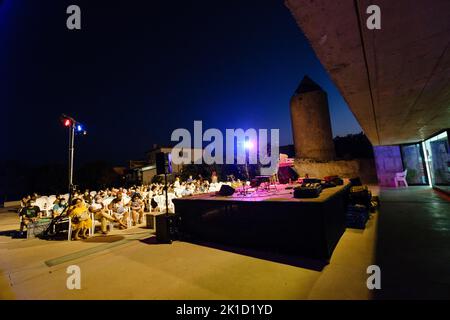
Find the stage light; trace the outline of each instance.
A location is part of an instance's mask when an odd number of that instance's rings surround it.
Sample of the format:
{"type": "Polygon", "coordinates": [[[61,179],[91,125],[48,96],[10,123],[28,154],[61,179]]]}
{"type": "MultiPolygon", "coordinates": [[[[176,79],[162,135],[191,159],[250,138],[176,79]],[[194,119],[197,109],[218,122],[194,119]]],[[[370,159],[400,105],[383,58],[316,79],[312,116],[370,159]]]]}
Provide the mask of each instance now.
{"type": "Polygon", "coordinates": [[[77,127],[77,131],[80,132],[83,130],[82,125],[78,124],[77,127]]]}
{"type": "Polygon", "coordinates": [[[253,144],[252,142],[247,140],[244,145],[245,149],[249,149],[248,150],[253,148],[253,144]]]}
{"type": "Polygon", "coordinates": [[[71,122],[70,119],[65,119],[64,122],[64,126],[68,127],[71,126],[71,122]]]}

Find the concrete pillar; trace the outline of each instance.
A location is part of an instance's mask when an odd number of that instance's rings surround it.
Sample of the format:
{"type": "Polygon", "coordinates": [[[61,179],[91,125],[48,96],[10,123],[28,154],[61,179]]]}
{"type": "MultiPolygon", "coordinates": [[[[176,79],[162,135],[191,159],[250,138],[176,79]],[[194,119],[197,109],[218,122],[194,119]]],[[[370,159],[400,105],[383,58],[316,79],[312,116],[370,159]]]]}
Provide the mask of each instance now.
{"type": "Polygon", "coordinates": [[[335,159],[335,151],[332,136],[330,117],[329,113],[327,95],[322,89],[307,76],[305,76],[292,97],[290,103],[291,118],[296,159],[309,159],[317,161],[330,161],[335,159]]]}

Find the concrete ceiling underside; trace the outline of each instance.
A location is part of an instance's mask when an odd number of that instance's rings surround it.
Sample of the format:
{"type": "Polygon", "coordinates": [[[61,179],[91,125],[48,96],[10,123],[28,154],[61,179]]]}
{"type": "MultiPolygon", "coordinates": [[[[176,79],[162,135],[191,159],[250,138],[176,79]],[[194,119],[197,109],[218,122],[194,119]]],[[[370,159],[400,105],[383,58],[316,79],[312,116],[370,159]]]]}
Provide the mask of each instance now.
{"type": "Polygon", "coordinates": [[[285,0],[285,4],[289,8],[311,45],[319,59],[340,91],[364,131],[374,145],[389,145],[420,141],[441,130],[450,127],[450,0],[378,0],[374,1],[358,0],[285,0]],[[366,12],[367,6],[377,4],[381,9],[381,30],[369,30],[366,26],[366,21],[369,16],[366,12]]]}

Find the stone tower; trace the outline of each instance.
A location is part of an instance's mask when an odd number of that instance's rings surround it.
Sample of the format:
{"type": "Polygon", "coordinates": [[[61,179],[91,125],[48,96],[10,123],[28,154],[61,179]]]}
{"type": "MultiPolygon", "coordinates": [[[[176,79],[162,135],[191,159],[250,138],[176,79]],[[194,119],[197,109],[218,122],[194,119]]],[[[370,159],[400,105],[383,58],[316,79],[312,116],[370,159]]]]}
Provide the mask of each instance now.
{"type": "Polygon", "coordinates": [[[335,151],[332,136],[331,125],[328,105],[327,94],[314,82],[307,76],[305,76],[292,97],[290,103],[291,118],[296,159],[308,159],[318,161],[330,161],[335,159],[335,151]]]}

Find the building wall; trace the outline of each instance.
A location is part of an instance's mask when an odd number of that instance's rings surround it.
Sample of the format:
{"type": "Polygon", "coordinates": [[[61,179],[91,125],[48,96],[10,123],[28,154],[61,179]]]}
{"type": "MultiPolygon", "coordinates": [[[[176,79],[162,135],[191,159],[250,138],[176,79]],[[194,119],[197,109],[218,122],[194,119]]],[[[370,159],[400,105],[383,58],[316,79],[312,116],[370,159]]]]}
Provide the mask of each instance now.
{"type": "Polygon", "coordinates": [[[401,155],[400,146],[375,146],[374,149],[375,160],[378,180],[380,186],[394,187],[395,185],[394,179],[395,173],[404,171],[403,166],[401,155]]]}
{"type": "Polygon", "coordinates": [[[150,169],[148,170],[142,171],[142,180],[143,184],[147,184],[151,183],[152,178],[156,175],[156,168],[152,169],[150,169]]]}

